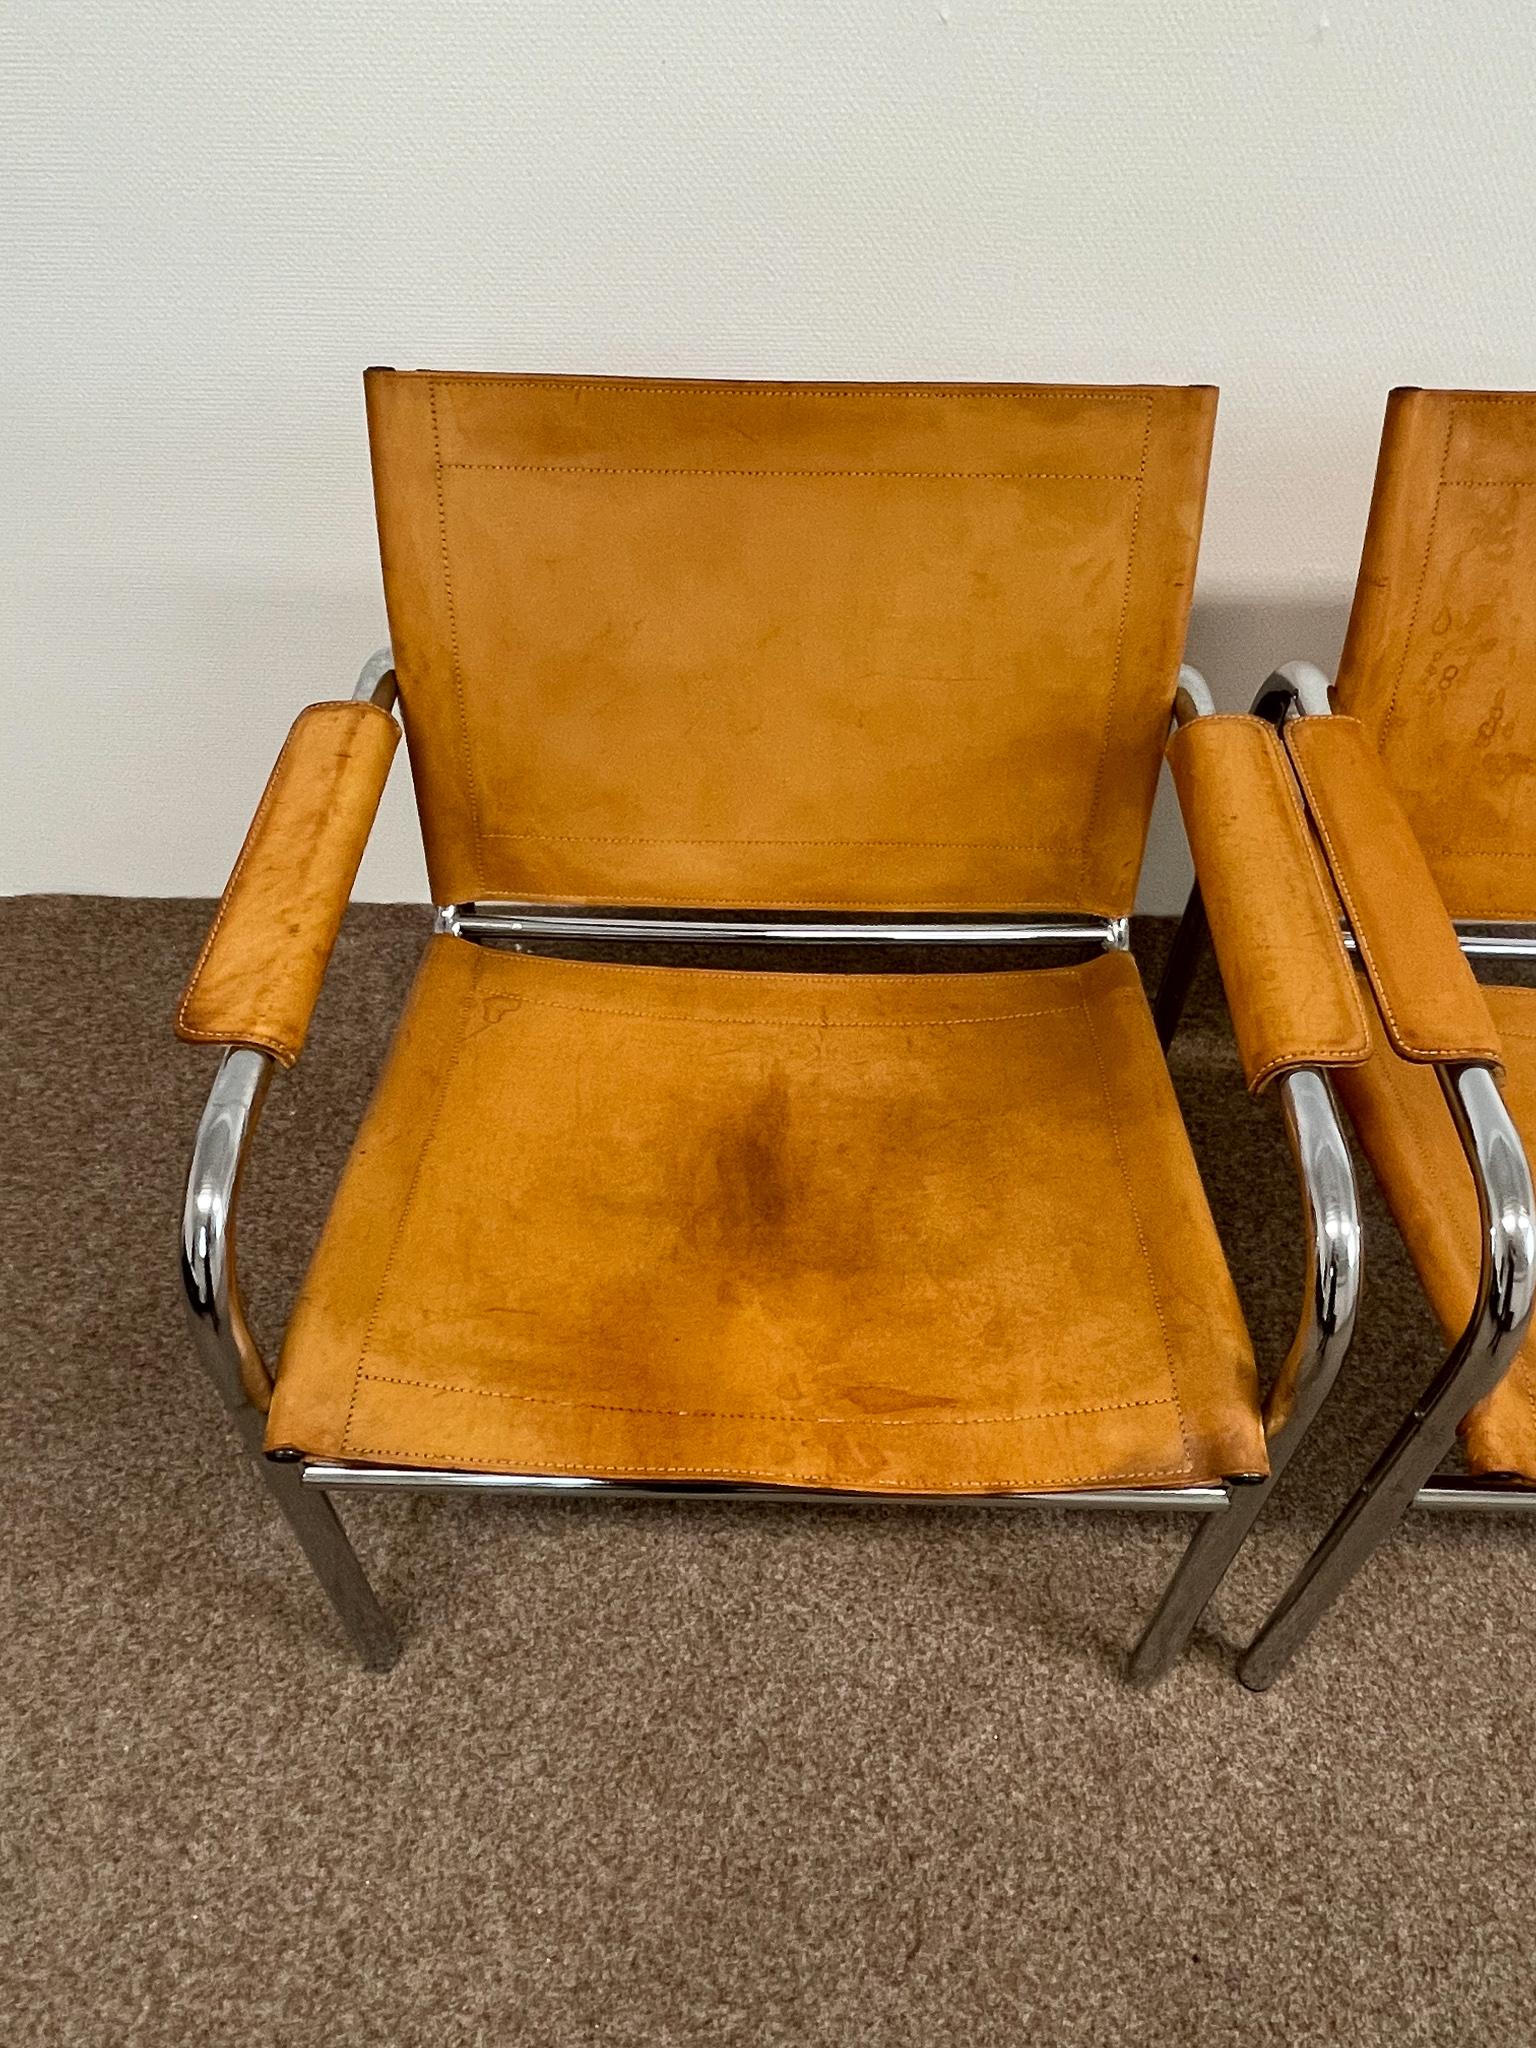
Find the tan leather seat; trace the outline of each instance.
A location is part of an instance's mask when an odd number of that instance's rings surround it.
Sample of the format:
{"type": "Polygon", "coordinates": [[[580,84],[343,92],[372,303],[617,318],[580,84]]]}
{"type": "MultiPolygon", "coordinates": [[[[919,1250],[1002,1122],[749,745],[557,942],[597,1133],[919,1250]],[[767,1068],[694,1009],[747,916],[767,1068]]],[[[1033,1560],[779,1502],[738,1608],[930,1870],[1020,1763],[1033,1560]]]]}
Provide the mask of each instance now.
{"type": "Polygon", "coordinates": [[[1251,1351],[1135,970],[1125,954],[1027,974],[809,975],[596,965],[498,952],[444,936],[433,941],[287,1336],[269,1421],[268,1445],[349,1459],[648,1478],[744,1479],[858,1489],[938,1492],[1186,1483],[1267,1469],[1251,1351]]]}

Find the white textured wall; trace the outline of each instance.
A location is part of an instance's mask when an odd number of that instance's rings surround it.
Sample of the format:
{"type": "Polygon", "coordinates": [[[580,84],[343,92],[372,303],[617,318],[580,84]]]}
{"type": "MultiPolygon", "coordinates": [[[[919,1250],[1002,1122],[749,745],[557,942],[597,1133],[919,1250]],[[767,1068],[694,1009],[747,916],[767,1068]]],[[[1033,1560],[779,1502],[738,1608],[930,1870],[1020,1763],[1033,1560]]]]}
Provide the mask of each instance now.
{"type": "MultiPolygon", "coordinates": [[[[1273,658],[1336,655],[1363,520],[1383,395],[1392,382],[1536,385],[1536,9],[1515,0],[974,0],[337,0],[13,1],[0,30],[0,322],[4,322],[5,718],[0,887],[200,894],[218,889],[290,713],[309,697],[342,692],[382,629],[358,376],[364,364],[825,377],[1216,381],[1224,390],[1192,649],[1232,705],[1273,658]]],[[[373,897],[421,896],[425,880],[400,770],[361,884],[373,897]]],[[[1159,820],[1144,901],[1168,908],[1183,885],[1178,832],[1159,820]]]]}

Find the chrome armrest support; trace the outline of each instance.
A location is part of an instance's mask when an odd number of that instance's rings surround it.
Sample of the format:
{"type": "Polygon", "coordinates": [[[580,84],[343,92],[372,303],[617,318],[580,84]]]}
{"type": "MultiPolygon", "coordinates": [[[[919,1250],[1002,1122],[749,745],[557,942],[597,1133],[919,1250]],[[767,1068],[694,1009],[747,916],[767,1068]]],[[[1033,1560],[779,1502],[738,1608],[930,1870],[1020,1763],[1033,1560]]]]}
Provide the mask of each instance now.
{"type": "Polygon", "coordinates": [[[224,1401],[246,1452],[307,1558],[367,1669],[386,1670],[398,1655],[398,1642],[328,1499],[304,1487],[298,1465],[264,1457],[265,1419],[272,1384],[244,1316],[237,1280],[234,1225],[241,1175],[275,1062],[255,1049],[233,1048],[224,1054],[199,1125],[187,1184],[182,1223],[181,1271],[193,1336],[200,1361],[224,1401]]]}
{"type": "MultiPolygon", "coordinates": [[[[1166,958],[1152,1005],[1154,1024],[1161,1047],[1166,1055],[1177,1031],[1192,984],[1209,937],[1209,928],[1198,878],[1193,883],[1166,958]]],[[[1214,715],[1214,700],[1202,673],[1189,664],[1182,664],[1179,671],[1173,709],[1173,724],[1179,728],[1201,717],[1214,715]]]]}
{"type": "MultiPolygon", "coordinates": [[[[1320,1071],[1301,1067],[1281,1077],[1279,1095],[1302,1192],[1308,1265],[1306,1297],[1295,1337],[1271,1391],[1265,1418],[1273,1471],[1278,1472],[1326,1396],[1350,1344],[1359,1298],[1362,1249],[1358,1194],[1350,1156],[1329,1084],[1320,1071]]],[[[1174,942],[1154,1010],[1166,1049],[1207,934],[1197,882],[1174,942]]],[[[1255,702],[1255,712],[1279,722],[1295,705],[1328,707],[1328,679],[1310,663],[1292,662],[1269,677],[1255,702]]],[[[1174,714],[1180,727],[1214,712],[1212,696],[1198,670],[1186,665],[1180,669],[1174,714]]]]}
{"type": "Polygon", "coordinates": [[[1296,1069],[1284,1076],[1278,1086],[1303,1193],[1308,1247],[1307,1290],[1301,1320],[1270,1397],[1265,1419],[1270,1470],[1262,1479],[1229,1488],[1228,1512],[1205,1523],[1195,1535],[1161,1604],[1128,1659],[1127,1672],[1133,1681],[1144,1684],[1162,1675],[1190,1633],[1260,1513],[1308,1425],[1326,1397],[1349,1346],[1359,1296],[1361,1237],[1353,1172],[1327,1082],[1315,1069],[1296,1069]]]}
{"type": "Polygon", "coordinates": [[[1332,714],[1331,683],[1324,671],[1310,662],[1298,660],[1286,663],[1270,674],[1255,696],[1251,709],[1254,714],[1278,726],[1294,715],[1327,716],[1332,714]]]}
{"type": "Polygon", "coordinates": [[[1490,1067],[1479,1064],[1436,1069],[1476,1182],[1481,1223],[1481,1272],[1472,1316],[1425,1392],[1263,1626],[1239,1664],[1238,1676],[1251,1689],[1264,1690],[1277,1678],[1339,1594],[1396,1526],[1453,1442],[1460,1420],[1503,1378],[1525,1337],[1536,1289],[1536,1206],[1525,1152],[1490,1067]]]}
{"type": "MultiPolygon", "coordinates": [[[[262,1415],[270,1395],[272,1380],[245,1319],[238,1286],[234,1232],[239,1186],[247,1153],[275,1065],[270,1056],[254,1048],[232,1047],[224,1053],[199,1123],[186,1185],[181,1228],[181,1275],[196,1348],[201,1361],[252,1450],[261,1449],[262,1415]]],[[[392,651],[385,645],[364,662],[351,696],[391,712],[397,694],[392,651]]]]}
{"type": "Polygon", "coordinates": [[[252,1450],[260,1450],[263,1415],[272,1382],[245,1319],[238,1284],[234,1230],[239,1188],[250,1143],[275,1065],[268,1055],[250,1048],[232,1048],[223,1055],[198,1127],[186,1187],[181,1230],[181,1273],[197,1355],[252,1450]]]}
{"type": "MultiPolygon", "coordinates": [[[[1479,1063],[1436,1069],[1477,1185],[1482,1244],[1479,1291],[1473,1317],[1440,1377],[1456,1377],[1457,1410],[1450,1416],[1451,1428],[1499,1383],[1523,1344],[1536,1296],[1536,1205],[1527,1155],[1492,1068],[1479,1063]],[[1465,1380],[1460,1377],[1459,1353],[1483,1350],[1483,1360],[1465,1380]]],[[[1423,1406],[1434,1403],[1438,1380],[1423,1406]]]]}
{"type": "Polygon", "coordinates": [[[353,700],[371,702],[387,712],[392,711],[397,699],[398,689],[391,646],[386,645],[371,655],[363,665],[352,694],[353,700]]]}
{"type": "Polygon", "coordinates": [[[1282,1077],[1278,1088],[1302,1195],[1307,1253],[1307,1275],[1303,1309],[1291,1347],[1271,1389],[1264,1417],[1273,1471],[1281,1469],[1330,1391],[1351,1342],[1360,1296],[1363,1248],[1358,1191],[1349,1150],[1327,1079],[1315,1069],[1298,1069],[1282,1077]]]}
{"type": "Polygon", "coordinates": [[[1183,726],[1196,718],[1215,715],[1215,706],[1211,691],[1201,672],[1188,663],[1179,668],[1173,714],[1176,725],[1183,726]]]}
{"type": "MultiPolygon", "coordinates": [[[[1331,681],[1317,665],[1299,659],[1282,665],[1268,677],[1252,701],[1251,712],[1278,725],[1291,715],[1331,715],[1331,681]]],[[[1173,714],[1178,725],[1184,725],[1193,718],[1213,715],[1216,706],[1202,672],[1187,664],[1180,667],[1173,714]]]]}

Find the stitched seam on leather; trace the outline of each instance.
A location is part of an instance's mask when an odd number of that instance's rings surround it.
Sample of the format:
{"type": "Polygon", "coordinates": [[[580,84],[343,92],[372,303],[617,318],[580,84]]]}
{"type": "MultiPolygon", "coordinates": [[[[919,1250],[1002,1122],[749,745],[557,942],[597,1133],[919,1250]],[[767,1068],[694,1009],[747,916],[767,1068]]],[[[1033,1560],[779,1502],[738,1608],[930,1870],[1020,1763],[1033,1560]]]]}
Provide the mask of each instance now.
{"type": "MultiPolygon", "coordinates": [[[[877,911],[888,910],[916,914],[931,912],[999,912],[1017,915],[1061,913],[1060,898],[1044,898],[1033,902],[1012,896],[992,900],[975,896],[959,899],[942,899],[925,904],[915,913],[910,899],[894,899],[850,905],[846,894],[827,898],[809,898],[782,894],[756,899],[731,894],[728,904],[722,905],[719,891],[706,896],[674,896],[647,893],[647,908],[824,909],[877,911]]],[[[1101,903],[1073,906],[1084,915],[1118,917],[1126,914],[1127,905],[1107,907],[1101,903]]],[[[584,912],[604,908],[603,900],[588,897],[578,907],[584,912]]],[[[628,904],[628,897],[611,899],[614,904],[628,904]]],[[[539,899],[548,905],[555,899],[539,899]]]]}
{"type": "Polygon", "coordinates": [[[1536,478],[1487,478],[1483,477],[1461,478],[1446,477],[1443,482],[1446,488],[1536,488],[1536,478]]]}
{"type": "MultiPolygon", "coordinates": [[[[1235,724],[1259,733],[1264,761],[1277,774],[1282,806],[1289,805],[1300,835],[1299,852],[1311,889],[1314,912],[1321,917],[1326,943],[1333,934],[1334,913],[1325,888],[1321,864],[1294,779],[1273,728],[1251,714],[1214,714],[1200,719],[1177,731],[1169,745],[1170,754],[1177,747],[1187,755],[1196,745],[1196,735],[1216,724],[1235,724]]],[[[1276,1073],[1289,1067],[1320,1062],[1331,1064],[1359,1063],[1370,1056],[1369,1026],[1355,979],[1340,948],[1339,963],[1343,978],[1339,990],[1357,1028],[1355,1039],[1341,1046],[1335,1041],[1319,1047],[1289,1047],[1265,1060],[1247,1080],[1251,1093],[1259,1094],[1276,1073]]]]}
{"type": "Polygon", "coordinates": [[[1054,1408],[1039,1408],[998,1415],[926,1415],[915,1417],[887,1417],[802,1415],[752,1411],[724,1411],[629,1405],[523,1392],[518,1390],[456,1385],[399,1376],[368,1373],[362,1376],[370,1384],[422,1389],[433,1393],[510,1401],[596,1413],[660,1416],[689,1421],[749,1421],[810,1427],[907,1428],[989,1426],[1175,1405],[1174,1395],[1054,1408]]]}
{"type": "Polygon", "coordinates": [[[469,1006],[479,987],[484,963],[478,957],[471,962],[471,976],[460,1002],[459,1037],[451,1058],[447,1062],[437,1099],[424,1129],[421,1144],[406,1191],[380,1281],[364,1332],[356,1363],[353,1384],[341,1436],[342,1448],[347,1447],[364,1371],[385,1296],[405,1235],[426,1161],[434,1139],[468,1039],[467,1024],[469,1006]]]}
{"type": "MultiPolygon", "coordinates": [[[[295,1041],[258,1029],[202,1028],[187,1020],[187,1010],[195,998],[198,982],[235,895],[236,886],[267,813],[291,767],[290,752],[308,721],[335,723],[333,714],[344,713],[343,725],[363,727],[368,720],[350,716],[356,712],[384,718],[398,737],[398,729],[388,715],[376,706],[338,701],[308,706],[298,715],[279,753],[235,866],[177,1012],[176,1032],[195,1043],[252,1046],[272,1054],[286,1069],[296,1065],[308,1027],[308,1015],[295,1041]]],[[[351,733],[330,769],[333,786],[340,787],[356,759],[351,733]]],[[[249,1005],[258,1011],[273,1004],[274,991],[269,971],[249,1005]]]]}
{"type": "Polygon", "coordinates": [[[1410,653],[1429,572],[1453,433],[1457,406],[1453,403],[1448,406],[1445,436],[1426,537],[1423,560],[1397,671],[1385,713],[1378,728],[1377,751],[1383,753],[1395,718],[1398,698],[1410,653]]]}
{"type": "MultiPolygon", "coordinates": [[[[1334,883],[1346,910],[1363,961],[1367,968],[1374,997],[1382,1011],[1395,1047],[1403,1049],[1405,1041],[1389,995],[1382,984],[1379,966],[1359,913],[1347,874],[1343,871],[1326,818],[1319,810],[1316,795],[1299,743],[1300,736],[1292,734],[1290,754],[1307,797],[1315,827],[1326,851],[1334,883]]],[[[1454,1048],[1413,1048],[1431,1058],[1453,1057],[1454,1048]]]]}
{"type": "Polygon", "coordinates": [[[1150,1296],[1160,1333],[1170,1388],[1184,1450],[1185,1469],[1193,1467],[1193,1452],[1171,1344],[1145,1232],[1132,1188],[1114,1104],[1110,1091],[1093,1010],[1084,995],[1081,1006],[1090,1044],[1092,1048],[1121,1182],[1140,1250],[1150,1296]]]}
{"type": "Polygon", "coordinates": [[[1153,405],[1150,396],[1144,400],[1144,422],[1138,466],[1116,641],[1097,757],[1079,845],[1077,868],[1080,882],[1086,880],[1106,760],[1112,734],[1122,672],[1126,632],[1128,624],[1135,563],[1145,491],[1145,477],[1153,420],[1153,405]]]}
{"type": "Polygon", "coordinates": [[[1429,1061],[1478,1059],[1497,1065],[1501,1063],[1498,1049],[1476,1046],[1435,1047],[1412,1045],[1403,1032],[1388,993],[1382,982],[1380,966],[1354,900],[1347,875],[1343,872],[1326,819],[1319,811],[1314,790],[1298,745],[1301,736],[1293,729],[1290,752],[1307,797],[1316,828],[1328,856],[1329,866],[1369,974],[1373,994],[1384,1016],[1393,1043],[1406,1057],[1429,1061]]]}
{"type": "MultiPolygon", "coordinates": [[[[290,771],[301,729],[316,716],[347,707],[342,704],[306,707],[295,720],[281,748],[200,952],[177,1012],[177,1030],[200,1043],[229,1043],[232,1035],[189,1025],[186,1014],[197,993],[197,986],[236,895],[237,887],[248,859],[258,843],[264,821],[290,771]]],[[[297,1060],[300,1048],[277,1036],[254,1033],[241,1034],[238,1042],[255,1044],[293,1065],[297,1060]]]]}
{"type": "Polygon", "coordinates": [[[437,404],[437,379],[428,379],[428,394],[433,440],[435,484],[438,515],[440,554],[449,634],[452,677],[458,710],[466,795],[469,806],[477,881],[484,870],[484,853],[480,813],[464,683],[448,538],[440,428],[437,404]]]}
{"type": "Polygon", "coordinates": [[[758,1025],[790,1029],[836,1030],[918,1030],[1018,1021],[1047,1016],[1062,1016],[1070,1006],[947,1018],[823,1020],[767,1016],[724,1016],[613,1008],[522,996],[518,1007],[523,1008],[663,1023],[715,1025],[758,1025]]]}
{"type": "MultiPolygon", "coordinates": [[[[729,1465],[685,1466],[656,1464],[638,1460],[623,1464],[557,1461],[539,1457],[540,1472],[588,1474],[642,1474],[687,1477],[759,1478],[785,1484],[814,1484],[845,1493],[859,1493],[878,1497],[886,1490],[895,1498],[914,1489],[903,1487],[883,1489],[850,1485],[845,1477],[820,1473],[786,1473],[776,1468],[749,1468],[729,1465]]],[[[1191,1486],[1183,1467],[1160,1467],[1105,1473],[1100,1470],[1062,1476],[1044,1486],[1021,1488],[1017,1477],[990,1478],[972,1482],[962,1491],[978,1493],[1019,1491],[1046,1492],[1091,1484],[1110,1488],[1128,1479],[1181,1479],[1191,1486]]],[[[403,1447],[355,1447],[353,1456],[404,1460],[419,1466],[424,1455],[419,1446],[403,1447]]],[[[443,1453],[448,1469],[478,1468],[507,1470],[506,1459],[443,1453]]],[[[937,1493],[960,1490],[940,1488],[925,1489],[937,1493]]]]}
{"type": "Polygon", "coordinates": [[[1300,1066],[1316,1064],[1335,1065],[1359,1065],[1369,1054],[1340,1054],[1336,1048],[1326,1046],[1312,1049],[1295,1048],[1273,1056],[1256,1070],[1249,1084],[1250,1092],[1257,1095],[1277,1073],[1300,1066]]]}
{"type": "Polygon", "coordinates": [[[796,479],[889,480],[1069,481],[1136,483],[1134,473],[1017,471],[1013,470],[844,469],[621,464],[477,462],[444,462],[443,468],[458,471],[499,471],[515,473],[610,476],[633,475],[751,477],[780,477],[796,479]]]}
{"type": "Polygon", "coordinates": [[[643,378],[499,377],[493,373],[480,376],[428,373],[434,384],[482,387],[498,384],[526,391],[545,389],[683,393],[720,392],[736,397],[891,398],[977,397],[1017,403],[1042,403],[1062,399],[1079,399],[1121,404],[1149,403],[1145,389],[1044,387],[1020,389],[1006,386],[984,385],[899,386],[893,385],[819,385],[769,381],[695,380],[661,381],[643,378]]]}
{"type": "Polygon", "coordinates": [[[849,838],[807,839],[746,838],[742,837],[692,838],[531,832],[491,832],[484,836],[492,843],[526,841],[596,845],[768,847],[799,848],[850,847],[878,849],[967,850],[1051,853],[1063,852],[1059,842],[1029,842],[978,840],[948,841],[849,838]]]}
{"type": "MultiPolygon", "coordinates": [[[[623,962],[557,961],[555,965],[577,968],[583,977],[593,974],[621,977],[646,976],[678,984],[678,976],[691,975],[717,980],[825,987],[847,982],[862,984],[875,982],[900,986],[1016,984],[1023,978],[1076,976],[1083,969],[1067,966],[964,972],[843,974],[836,971],[817,973],[731,968],[683,968],[623,962]]],[[[1067,995],[1059,1007],[1064,1010],[1076,1006],[1076,994],[1067,995]]],[[[515,961],[531,960],[541,956],[512,955],[515,961]]],[[[526,971],[520,965],[513,974],[526,971]]]]}
{"type": "MultiPolygon", "coordinates": [[[[1343,953],[1321,859],[1295,777],[1291,774],[1286,753],[1274,729],[1266,727],[1267,745],[1273,748],[1281,784],[1294,816],[1312,888],[1315,912],[1320,915],[1327,939],[1338,951],[1342,978],[1339,985],[1356,1028],[1355,1038],[1333,1056],[1338,1062],[1359,1062],[1369,1057],[1370,1045],[1369,1023],[1357,980],[1343,953]]],[[[1294,1055],[1296,1062],[1329,1057],[1328,1048],[1294,1055]]],[[[1273,1064],[1266,1072],[1265,1079],[1272,1076],[1273,1064]]]]}
{"type": "MultiPolygon", "coordinates": [[[[1134,481],[1137,493],[1127,554],[1126,581],[1110,696],[1091,803],[1096,804],[1103,761],[1108,746],[1113,703],[1118,685],[1153,412],[1154,394],[1145,391],[1105,392],[1051,388],[1035,392],[983,391],[977,387],[909,387],[903,388],[791,387],[788,395],[835,397],[905,396],[917,397],[986,395],[1021,402],[1043,402],[1064,398],[1100,399],[1119,404],[1141,404],[1145,414],[1138,470],[1133,478],[1123,473],[1022,472],[730,471],[665,471],[657,473],[711,474],[864,475],[1007,478],[1016,476],[1101,481],[1134,481]]],[[[434,453],[445,583],[449,599],[450,630],[454,640],[454,669],[478,870],[484,867],[483,840],[487,836],[500,840],[554,838],[550,835],[482,835],[474,782],[470,741],[448,573],[446,522],[442,481],[444,468],[498,468],[582,471],[589,465],[542,465],[445,463],[442,457],[435,394],[439,384],[482,385],[495,380],[470,377],[428,376],[434,439],[434,453]]],[[[647,380],[616,380],[621,388],[640,391],[663,390],[688,392],[709,389],[761,396],[785,397],[787,387],[683,384],[660,385],[647,380]]],[[[703,844],[857,845],[904,844],[922,846],[931,842],[634,841],[581,841],[571,834],[572,843],[703,844]]],[[[615,389],[610,380],[532,380],[522,388],[615,389]]],[[[955,847],[975,845],[978,850],[1055,851],[1053,847],[987,842],[952,842],[955,847]]],[[[1092,804],[1079,847],[1079,873],[1086,871],[1092,822],[1092,804]]],[[[660,901],[701,902],[710,899],[676,897],[660,901]]],[[[642,473],[617,468],[602,473],[642,473]]],[[[800,899],[800,903],[813,904],[815,899],[800,899]]]]}
{"type": "Polygon", "coordinates": [[[186,1029],[186,1013],[195,996],[197,986],[231,905],[246,862],[258,840],[265,820],[287,771],[300,728],[308,715],[307,709],[295,721],[280,750],[222,896],[212,923],[202,945],[177,1012],[177,1029],[186,1029]]]}
{"type": "Polygon", "coordinates": [[[184,1040],[195,1043],[236,1047],[245,1046],[271,1053],[287,1070],[296,1064],[300,1053],[288,1043],[255,1031],[211,1030],[186,1025],[178,1019],[177,1032],[184,1040]]]}

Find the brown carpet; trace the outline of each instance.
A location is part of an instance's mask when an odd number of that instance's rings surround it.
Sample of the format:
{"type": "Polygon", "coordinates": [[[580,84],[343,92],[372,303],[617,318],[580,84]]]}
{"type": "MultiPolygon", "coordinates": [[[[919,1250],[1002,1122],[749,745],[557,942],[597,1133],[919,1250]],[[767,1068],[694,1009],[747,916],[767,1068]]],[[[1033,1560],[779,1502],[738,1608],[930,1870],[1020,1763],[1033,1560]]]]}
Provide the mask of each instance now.
{"type": "MultiPolygon", "coordinates": [[[[1431,1336],[1398,1245],[1374,1202],[1364,1336],[1344,1387],[1175,1678],[1150,1696],[1125,1690],[1115,1664],[1174,1560],[1183,1524],[1151,1519],[975,1511],[559,1506],[374,1498],[343,1509],[408,1646],[392,1676],[359,1673],[198,1375],[183,1329],[173,1261],[180,1174],[214,1057],[173,1045],[167,1011],[208,915],[202,904],[31,898],[0,905],[6,1039],[0,1131],[6,1607],[0,1726],[0,2040],[31,2044],[829,2044],[1191,2044],[1536,2042],[1536,1969],[1531,1954],[1536,1527],[1417,1519],[1374,1565],[1286,1683],[1261,1699],[1234,1685],[1230,1659],[1426,1370],[1431,1336]]],[[[364,907],[350,916],[304,1063],[274,1087],[248,1192],[242,1249],[256,1320],[269,1339],[295,1286],[425,928],[420,912],[364,907]]],[[[1243,1098],[1218,997],[1204,984],[1175,1058],[1188,1117],[1263,1357],[1278,1355],[1300,1297],[1295,1198],[1276,1110],[1243,1098]]]]}

